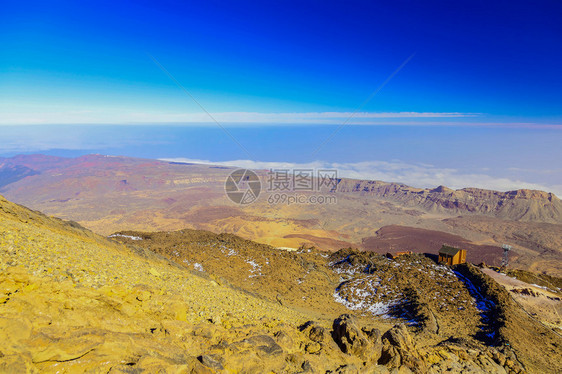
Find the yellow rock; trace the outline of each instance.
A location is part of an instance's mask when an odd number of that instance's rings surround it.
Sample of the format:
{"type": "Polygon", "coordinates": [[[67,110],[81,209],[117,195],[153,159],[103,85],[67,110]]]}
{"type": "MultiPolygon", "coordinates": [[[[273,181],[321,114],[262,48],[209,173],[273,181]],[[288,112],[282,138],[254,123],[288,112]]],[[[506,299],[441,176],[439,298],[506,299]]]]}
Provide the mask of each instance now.
{"type": "Polygon", "coordinates": [[[135,306],[128,303],[124,303],[120,305],[120,311],[127,316],[130,317],[134,316],[137,312],[137,308],[135,308],[135,306]]]}
{"type": "Polygon", "coordinates": [[[0,291],[1,291],[6,294],[12,293],[16,291],[18,288],[17,284],[10,279],[4,279],[0,284],[0,291]]]}
{"type": "Polygon", "coordinates": [[[447,351],[443,350],[440,350],[438,353],[443,359],[448,360],[452,357],[450,355],[447,351]]]}
{"type": "Polygon", "coordinates": [[[23,288],[24,293],[25,292],[27,292],[32,291],[40,287],[39,286],[37,283],[32,283],[27,285],[23,288]]]}
{"type": "Polygon", "coordinates": [[[175,319],[179,321],[187,321],[187,311],[184,309],[178,309],[180,310],[176,310],[175,315],[175,319]]]}
{"type": "Polygon", "coordinates": [[[429,365],[431,365],[440,362],[442,359],[440,355],[436,354],[431,354],[426,357],[426,360],[429,365]]]}
{"type": "Polygon", "coordinates": [[[15,354],[11,355],[0,357],[0,373],[38,373],[39,371],[35,368],[34,368],[29,354],[15,354]]]}
{"type": "Polygon", "coordinates": [[[153,268],[150,268],[149,273],[157,277],[161,277],[161,274],[153,268]]]}
{"type": "Polygon", "coordinates": [[[320,344],[316,342],[311,342],[307,344],[305,348],[306,352],[313,354],[319,353],[322,348],[320,344]]]}
{"type": "Polygon", "coordinates": [[[9,268],[7,272],[6,272],[8,276],[16,282],[21,283],[27,283],[29,280],[29,275],[26,269],[22,266],[18,265],[19,266],[14,266],[9,268]]]}
{"type": "MultiPolygon", "coordinates": [[[[10,318],[0,317],[0,336],[2,337],[2,341],[6,340],[9,342],[16,343],[22,340],[27,339],[30,337],[32,329],[32,325],[28,319],[22,318],[10,318]]],[[[5,346],[8,344],[2,344],[5,346]]]]}
{"type": "Polygon", "coordinates": [[[145,301],[150,300],[151,296],[152,296],[150,292],[145,290],[143,290],[138,293],[136,297],[138,301],[145,301]]]}
{"type": "Polygon", "coordinates": [[[195,359],[192,360],[192,365],[184,364],[173,364],[172,360],[167,360],[160,358],[148,356],[143,356],[139,361],[136,366],[142,371],[150,372],[155,373],[168,373],[172,374],[188,373],[192,372],[193,362],[194,364],[195,359]]]}
{"type": "Polygon", "coordinates": [[[102,343],[103,337],[92,335],[81,336],[69,338],[63,337],[57,339],[53,339],[44,335],[33,336],[30,342],[31,347],[30,348],[33,362],[38,363],[48,361],[64,361],[73,360],[83,356],[87,353],[91,351],[102,343]]]}

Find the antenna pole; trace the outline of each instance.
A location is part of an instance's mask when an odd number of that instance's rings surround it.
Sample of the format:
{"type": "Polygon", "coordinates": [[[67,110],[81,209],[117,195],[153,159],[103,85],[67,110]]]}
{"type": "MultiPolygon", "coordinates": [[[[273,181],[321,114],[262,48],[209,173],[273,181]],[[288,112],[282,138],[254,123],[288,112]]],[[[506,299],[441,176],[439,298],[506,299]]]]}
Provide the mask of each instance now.
{"type": "Polygon", "coordinates": [[[503,251],[503,256],[501,264],[500,271],[506,269],[509,263],[509,261],[508,254],[512,247],[510,245],[504,244],[502,246],[504,253],[503,251]]]}

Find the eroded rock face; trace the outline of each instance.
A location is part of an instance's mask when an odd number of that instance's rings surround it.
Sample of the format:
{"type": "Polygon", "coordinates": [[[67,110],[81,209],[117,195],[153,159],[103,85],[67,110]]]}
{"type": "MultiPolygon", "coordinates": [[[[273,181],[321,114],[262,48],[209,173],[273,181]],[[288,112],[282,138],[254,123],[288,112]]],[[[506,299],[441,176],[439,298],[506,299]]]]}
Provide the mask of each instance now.
{"type": "Polygon", "coordinates": [[[383,344],[381,356],[378,362],[389,367],[394,368],[405,366],[414,372],[418,372],[421,373],[426,372],[426,365],[421,359],[413,340],[405,325],[400,324],[387,331],[382,337],[383,344]]]}
{"type": "Polygon", "coordinates": [[[209,368],[216,370],[224,370],[224,368],[220,361],[221,361],[220,357],[216,357],[213,355],[202,355],[198,357],[198,360],[204,365],[209,368]]]}
{"type": "Polygon", "coordinates": [[[326,329],[313,321],[307,321],[304,325],[300,327],[300,330],[314,342],[319,343],[323,342],[326,334],[326,329]]]}
{"type": "Polygon", "coordinates": [[[414,351],[415,347],[414,343],[405,325],[401,324],[395,326],[383,335],[383,339],[385,339],[392,345],[403,351],[414,351]]]}
{"type": "Polygon", "coordinates": [[[274,339],[269,336],[265,335],[255,335],[257,336],[252,336],[234,344],[230,347],[234,349],[239,349],[250,348],[257,352],[261,356],[275,356],[279,355],[283,353],[283,349],[276,343],[274,339]]]}
{"type": "Polygon", "coordinates": [[[380,355],[381,346],[380,345],[380,332],[377,330],[362,330],[358,325],[356,319],[352,315],[344,314],[337,318],[334,322],[332,335],[334,340],[343,352],[360,358],[367,362],[376,362],[380,355]]]}

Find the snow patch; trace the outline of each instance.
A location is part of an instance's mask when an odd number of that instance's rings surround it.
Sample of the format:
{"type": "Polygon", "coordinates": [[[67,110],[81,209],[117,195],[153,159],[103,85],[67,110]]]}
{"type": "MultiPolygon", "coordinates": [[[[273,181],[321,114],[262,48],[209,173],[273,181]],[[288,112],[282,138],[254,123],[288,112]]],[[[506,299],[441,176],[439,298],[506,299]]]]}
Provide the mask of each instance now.
{"type": "Polygon", "coordinates": [[[194,263],[193,266],[195,270],[202,272],[204,271],[202,264],[198,263],[194,263]]]}
{"type": "Polygon", "coordinates": [[[143,240],[143,238],[142,237],[126,235],[122,234],[113,234],[107,237],[109,238],[120,237],[127,238],[133,240],[143,240]]]}
{"type": "Polygon", "coordinates": [[[252,260],[246,260],[246,262],[252,266],[252,269],[250,271],[251,275],[249,275],[249,278],[260,276],[262,276],[261,269],[261,265],[252,260]]]}
{"type": "Polygon", "coordinates": [[[356,301],[354,302],[346,299],[339,295],[337,289],[333,295],[335,301],[343,305],[348,309],[353,310],[359,310],[368,312],[374,315],[383,316],[387,316],[391,309],[393,305],[391,302],[387,303],[383,302],[376,302],[369,304],[364,300],[356,301]]]}
{"type": "Polygon", "coordinates": [[[281,250],[287,251],[290,252],[294,252],[298,250],[297,248],[287,247],[276,247],[276,249],[281,250]]]}

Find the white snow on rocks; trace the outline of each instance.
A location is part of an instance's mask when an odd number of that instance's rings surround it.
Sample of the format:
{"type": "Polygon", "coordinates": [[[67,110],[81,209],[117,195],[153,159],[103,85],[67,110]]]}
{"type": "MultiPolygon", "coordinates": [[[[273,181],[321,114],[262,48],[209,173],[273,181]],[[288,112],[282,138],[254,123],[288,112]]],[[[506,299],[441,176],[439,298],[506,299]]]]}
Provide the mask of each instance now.
{"type": "Polygon", "coordinates": [[[127,238],[133,240],[143,240],[143,238],[142,237],[126,235],[122,234],[113,234],[107,237],[109,238],[120,237],[127,238]]]}
{"type": "Polygon", "coordinates": [[[252,269],[250,271],[251,275],[250,273],[249,278],[260,276],[262,276],[261,269],[261,265],[252,260],[246,260],[246,262],[252,266],[252,269]]]}
{"type": "Polygon", "coordinates": [[[195,270],[202,272],[204,271],[202,264],[198,263],[194,263],[193,266],[195,270]]]}
{"type": "MultiPolygon", "coordinates": [[[[376,302],[369,304],[366,300],[361,298],[353,300],[349,300],[340,296],[337,290],[333,294],[335,301],[343,305],[347,308],[351,310],[357,310],[366,312],[370,313],[374,315],[382,316],[386,316],[389,312],[394,303],[390,302],[376,302]]],[[[362,291],[361,289],[356,291],[362,291]]]]}

